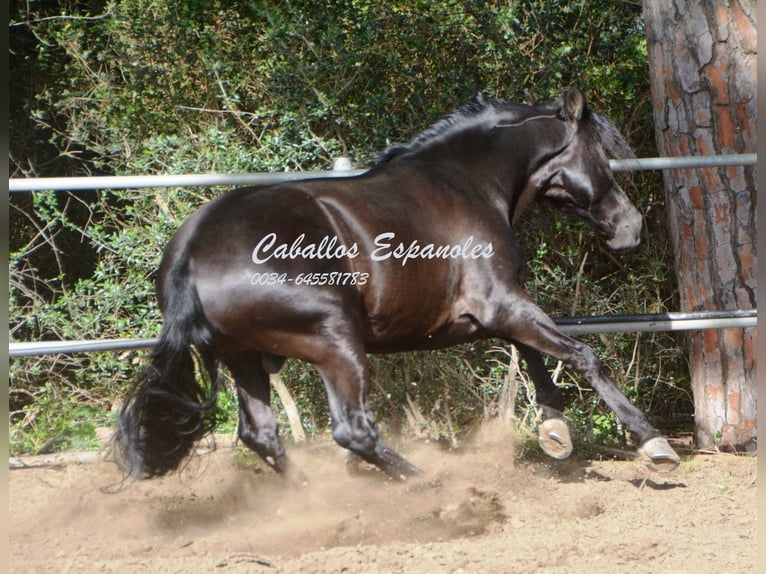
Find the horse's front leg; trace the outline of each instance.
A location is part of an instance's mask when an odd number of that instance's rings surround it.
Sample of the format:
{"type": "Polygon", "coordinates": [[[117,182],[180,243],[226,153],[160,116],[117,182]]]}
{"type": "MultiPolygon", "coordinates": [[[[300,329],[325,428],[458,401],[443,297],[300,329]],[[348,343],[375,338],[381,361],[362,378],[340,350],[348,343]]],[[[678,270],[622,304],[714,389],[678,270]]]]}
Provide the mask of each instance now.
{"type": "Polygon", "coordinates": [[[605,371],[599,359],[590,347],[569,337],[560,331],[553,321],[522,292],[517,291],[503,307],[497,309],[488,325],[497,335],[558,359],[585,379],[615,413],[627,429],[633,433],[639,445],[639,452],[646,460],[647,466],[653,470],[672,470],[680,463],[680,459],[656,428],[651,425],[644,414],[628,400],[605,371]]]}

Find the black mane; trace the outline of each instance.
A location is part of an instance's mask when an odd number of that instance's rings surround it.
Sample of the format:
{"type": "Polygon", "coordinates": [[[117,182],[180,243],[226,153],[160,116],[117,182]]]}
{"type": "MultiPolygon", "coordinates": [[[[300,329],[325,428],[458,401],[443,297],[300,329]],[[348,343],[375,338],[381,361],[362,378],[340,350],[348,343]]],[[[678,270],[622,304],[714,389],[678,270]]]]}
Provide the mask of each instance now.
{"type": "MultiPolygon", "coordinates": [[[[448,133],[475,126],[495,114],[496,120],[511,121],[518,120],[532,113],[549,113],[556,110],[561,104],[531,106],[523,104],[515,104],[499,99],[486,99],[479,93],[470,101],[444,116],[431,126],[414,137],[408,144],[394,144],[372,159],[372,166],[380,166],[403,154],[418,151],[445,137],[448,133]]],[[[635,157],[626,140],[614,124],[605,117],[586,108],[583,119],[590,136],[602,145],[607,156],[616,159],[627,159],[635,157]]]]}
{"type": "Polygon", "coordinates": [[[435,142],[444,138],[447,133],[460,129],[475,126],[490,114],[495,113],[498,117],[502,115],[504,120],[512,120],[522,115],[524,111],[534,109],[525,105],[513,104],[507,101],[498,99],[485,99],[482,94],[477,94],[472,100],[445,115],[434,124],[417,135],[407,144],[394,144],[373,159],[373,165],[381,165],[402,154],[420,150],[435,142]]]}
{"type": "Polygon", "coordinates": [[[607,156],[616,159],[633,159],[635,156],[628,143],[617,127],[608,119],[601,115],[591,111],[587,111],[587,128],[591,134],[602,146],[607,156]]]}

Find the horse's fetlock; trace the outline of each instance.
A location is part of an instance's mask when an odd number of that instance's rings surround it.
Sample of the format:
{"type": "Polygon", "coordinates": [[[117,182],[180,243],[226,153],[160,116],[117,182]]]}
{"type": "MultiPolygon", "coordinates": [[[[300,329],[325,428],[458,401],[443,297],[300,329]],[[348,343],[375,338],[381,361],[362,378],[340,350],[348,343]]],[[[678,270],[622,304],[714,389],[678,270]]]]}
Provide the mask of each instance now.
{"type": "Polygon", "coordinates": [[[335,442],[342,447],[349,448],[352,441],[351,436],[350,428],[345,424],[334,424],[332,432],[332,436],[335,442]]]}
{"type": "Polygon", "coordinates": [[[379,442],[377,438],[377,434],[369,427],[361,428],[356,428],[344,423],[335,425],[332,435],[337,444],[367,459],[375,452],[379,442]]]}

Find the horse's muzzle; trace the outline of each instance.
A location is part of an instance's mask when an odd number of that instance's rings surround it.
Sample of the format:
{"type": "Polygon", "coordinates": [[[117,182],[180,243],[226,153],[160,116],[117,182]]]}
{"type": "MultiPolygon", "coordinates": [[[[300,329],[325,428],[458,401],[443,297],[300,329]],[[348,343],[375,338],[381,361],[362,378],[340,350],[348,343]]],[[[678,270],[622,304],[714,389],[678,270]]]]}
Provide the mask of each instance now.
{"type": "Polygon", "coordinates": [[[632,204],[628,204],[619,217],[616,218],[612,227],[613,231],[612,235],[606,242],[607,247],[616,252],[626,252],[632,250],[640,244],[640,237],[643,223],[643,219],[640,213],[632,204]]]}

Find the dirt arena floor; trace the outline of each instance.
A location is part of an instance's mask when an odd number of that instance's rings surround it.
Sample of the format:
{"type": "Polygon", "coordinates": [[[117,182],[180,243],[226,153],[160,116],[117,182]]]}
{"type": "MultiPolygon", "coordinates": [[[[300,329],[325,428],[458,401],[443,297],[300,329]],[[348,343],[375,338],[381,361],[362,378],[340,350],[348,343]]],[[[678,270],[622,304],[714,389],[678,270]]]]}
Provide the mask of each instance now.
{"type": "Polygon", "coordinates": [[[580,573],[756,573],[756,457],[685,453],[679,470],[669,474],[653,474],[636,461],[513,461],[513,437],[492,427],[480,432],[474,444],[456,453],[443,452],[430,445],[399,445],[400,451],[427,472],[423,477],[404,483],[393,482],[368,469],[350,475],[339,447],[323,442],[289,446],[290,455],[310,480],[302,487],[290,487],[268,470],[253,469],[241,452],[220,439],[216,451],[193,459],[182,472],[160,479],[135,483],[117,492],[112,491],[120,475],[112,461],[10,469],[10,572],[27,573],[260,573],[580,573]]]}

